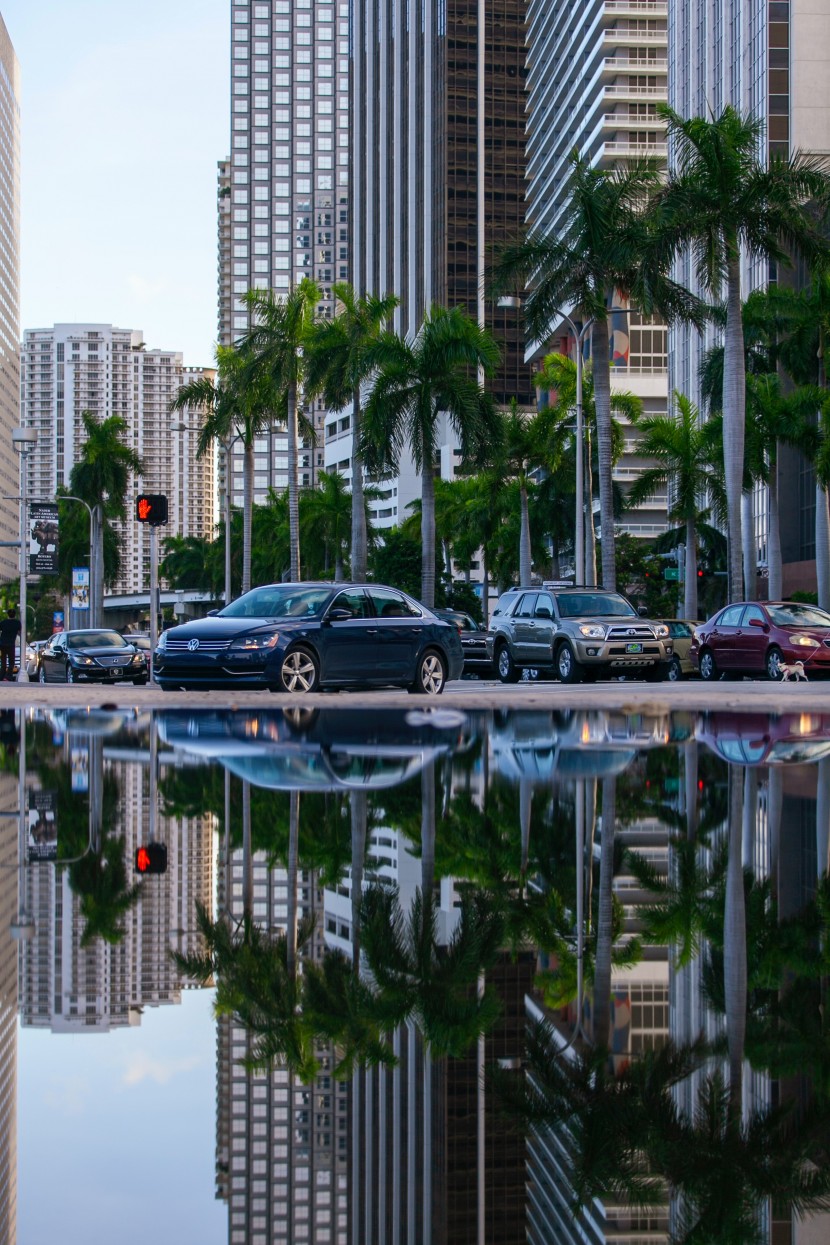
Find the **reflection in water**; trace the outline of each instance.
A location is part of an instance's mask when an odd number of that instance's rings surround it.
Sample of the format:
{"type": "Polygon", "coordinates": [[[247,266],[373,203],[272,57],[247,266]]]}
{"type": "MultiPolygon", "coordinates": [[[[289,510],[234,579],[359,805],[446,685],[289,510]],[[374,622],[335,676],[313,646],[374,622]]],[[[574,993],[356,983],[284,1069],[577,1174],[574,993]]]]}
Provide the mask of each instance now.
{"type": "MultiPolygon", "coordinates": [[[[772,719],[711,712],[702,716],[569,711],[484,714],[269,710],[256,713],[163,712],[153,722],[129,712],[29,714],[24,741],[14,719],[0,721],[0,800],[13,816],[2,821],[1,902],[10,922],[33,935],[19,945],[19,996],[24,1025],[78,1033],[139,1023],[144,1006],[178,1001],[183,983],[215,988],[217,1038],[216,1195],[228,1204],[228,1242],[437,1245],[597,1242],[804,1245],[830,1236],[830,1037],[827,1018],[830,807],[830,718],[795,713],[772,719]],[[168,872],[162,877],[134,877],[134,849],[156,837],[168,846],[168,872]],[[18,832],[19,808],[26,808],[34,851],[18,832]]],[[[0,1201],[13,1222],[15,1123],[11,1109],[0,1121],[0,1201]]],[[[16,980],[1,967],[5,1075],[13,1081],[16,980]]]]}

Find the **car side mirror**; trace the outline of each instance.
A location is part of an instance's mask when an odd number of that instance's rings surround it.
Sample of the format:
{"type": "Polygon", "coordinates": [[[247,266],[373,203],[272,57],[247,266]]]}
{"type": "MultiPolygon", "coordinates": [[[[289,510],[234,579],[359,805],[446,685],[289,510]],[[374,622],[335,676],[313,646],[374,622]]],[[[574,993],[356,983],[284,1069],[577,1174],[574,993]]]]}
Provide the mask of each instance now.
{"type": "Polygon", "coordinates": [[[647,606],[639,606],[637,610],[638,616],[643,618],[647,617],[649,612],[647,606]]]}
{"type": "Polygon", "coordinates": [[[535,613],[535,617],[549,620],[552,619],[552,613],[549,607],[545,606],[541,606],[536,609],[535,613]]]}
{"type": "Polygon", "coordinates": [[[353,616],[351,611],[342,607],[335,607],[328,612],[325,621],[331,623],[331,622],[351,620],[353,616]]]}
{"type": "Polygon", "coordinates": [[[215,609],[212,609],[207,612],[207,616],[209,617],[216,616],[219,614],[219,610],[215,609]]]}
{"type": "Polygon", "coordinates": [[[752,618],[748,621],[750,626],[757,627],[767,630],[767,624],[764,620],[757,618],[752,618]]]}

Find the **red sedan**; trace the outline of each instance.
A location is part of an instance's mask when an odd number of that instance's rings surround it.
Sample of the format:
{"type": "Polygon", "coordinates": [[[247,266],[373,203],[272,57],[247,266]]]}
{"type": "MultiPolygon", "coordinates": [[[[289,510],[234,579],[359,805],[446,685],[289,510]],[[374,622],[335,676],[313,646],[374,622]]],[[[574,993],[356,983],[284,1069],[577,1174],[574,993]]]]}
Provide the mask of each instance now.
{"type": "Polygon", "coordinates": [[[707,622],[696,627],[689,655],[701,678],[708,681],[717,680],[722,674],[765,675],[774,681],[782,678],[782,664],[802,663],[806,676],[830,675],[830,614],[815,606],[794,602],[743,602],[730,604],[707,622]]]}

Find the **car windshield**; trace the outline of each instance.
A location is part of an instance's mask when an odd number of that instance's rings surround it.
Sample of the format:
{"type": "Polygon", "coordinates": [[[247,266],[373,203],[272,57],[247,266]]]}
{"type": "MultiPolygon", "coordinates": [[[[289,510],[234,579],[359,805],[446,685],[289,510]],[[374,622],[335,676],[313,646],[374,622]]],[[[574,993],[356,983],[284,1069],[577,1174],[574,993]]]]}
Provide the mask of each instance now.
{"type": "Polygon", "coordinates": [[[67,647],[73,650],[91,647],[112,648],[125,647],[126,642],[120,634],[114,631],[96,631],[90,630],[72,633],[67,638],[67,647]]]}
{"type": "Polygon", "coordinates": [[[219,617],[246,618],[319,618],[331,597],[332,589],[324,587],[304,588],[291,584],[286,584],[255,589],[235,600],[219,612],[219,617]]]}
{"type": "Polygon", "coordinates": [[[561,594],[556,598],[560,616],[566,618],[598,616],[608,616],[637,617],[637,613],[629,602],[619,594],[600,592],[561,594]]]}
{"type": "Polygon", "coordinates": [[[817,607],[799,603],[789,603],[782,605],[767,606],[768,611],[774,623],[779,626],[800,626],[825,628],[830,627],[830,615],[817,607]]]}

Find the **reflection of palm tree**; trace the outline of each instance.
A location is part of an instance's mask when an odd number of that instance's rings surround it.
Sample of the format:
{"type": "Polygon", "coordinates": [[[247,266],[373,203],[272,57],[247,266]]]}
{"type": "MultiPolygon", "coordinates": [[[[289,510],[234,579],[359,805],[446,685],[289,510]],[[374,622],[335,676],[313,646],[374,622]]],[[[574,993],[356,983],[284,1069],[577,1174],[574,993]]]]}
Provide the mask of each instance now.
{"type": "Polygon", "coordinates": [[[140,884],[129,887],[125,857],[125,837],[106,834],[98,851],[88,853],[79,861],[70,866],[69,877],[70,886],[80,898],[80,910],[85,922],[80,946],[87,947],[98,937],[111,944],[121,943],[126,933],[121,920],[135,904],[141,892],[140,884]]]}
{"type": "Polygon", "coordinates": [[[637,910],[645,942],[655,945],[674,945],[676,954],[675,967],[686,967],[699,955],[703,938],[711,938],[717,923],[718,904],[722,905],[721,886],[726,863],[723,853],[717,853],[710,864],[701,858],[706,848],[694,840],[673,836],[670,840],[670,872],[667,877],[645,857],[634,851],[628,851],[625,858],[628,869],[650,896],[648,903],[637,910]]]}

